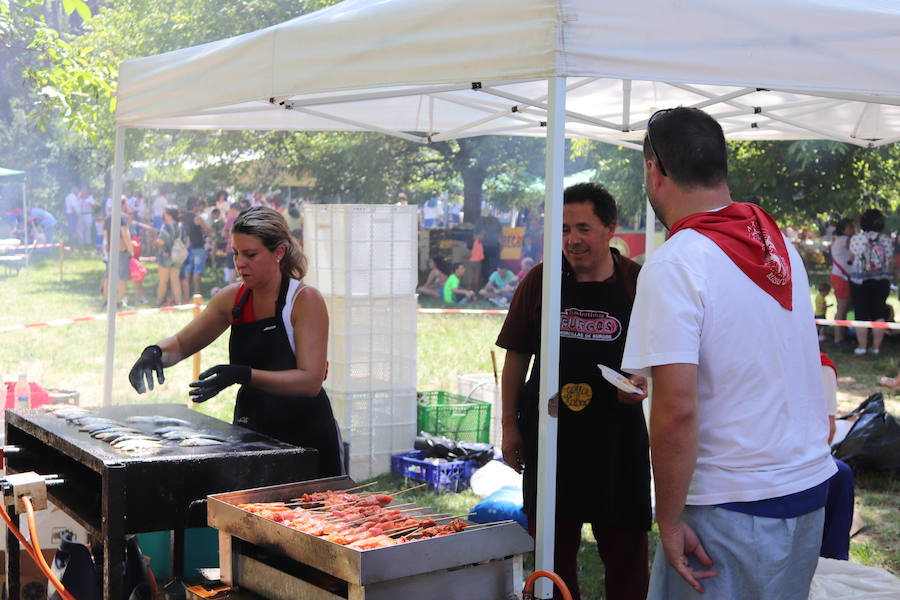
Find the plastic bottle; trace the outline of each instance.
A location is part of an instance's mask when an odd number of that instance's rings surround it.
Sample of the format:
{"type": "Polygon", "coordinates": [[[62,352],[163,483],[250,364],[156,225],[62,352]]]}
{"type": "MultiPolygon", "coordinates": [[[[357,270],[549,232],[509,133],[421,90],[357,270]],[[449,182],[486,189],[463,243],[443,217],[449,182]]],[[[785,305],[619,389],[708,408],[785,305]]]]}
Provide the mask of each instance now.
{"type": "Polygon", "coordinates": [[[18,375],[18,380],[15,385],[14,389],[14,393],[16,400],[16,408],[20,410],[31,409],[31,389],[26,374],[23,373],[18,375]]]}

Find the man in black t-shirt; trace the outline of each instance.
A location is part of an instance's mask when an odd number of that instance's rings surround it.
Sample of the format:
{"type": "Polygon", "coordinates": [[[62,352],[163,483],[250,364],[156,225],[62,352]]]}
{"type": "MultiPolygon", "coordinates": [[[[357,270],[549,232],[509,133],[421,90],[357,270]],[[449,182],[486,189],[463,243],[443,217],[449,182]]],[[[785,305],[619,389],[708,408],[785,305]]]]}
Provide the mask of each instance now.
{"type": "MultiPolygon", "coordinates": [[[[565,257],[561,287],[557,469],[554,571],[561,576],[575,599],[579,598],[577,556],[583,523],[590,523],[606,570],[605,583],[607,600],[645,599],[649,579],[647,535],[650,525],[649,460],[647,431],[641,405],[646,393],[628,394],[617,390],[602,378],[597,363],[619,370],[640,266],[609,247],[615,231],[617,212],[614,200],[602,186],[592,183],[575,185],[565,190],[563,212],[563,251],[565,257]]],[[[543,263],[536,265],[518,285],[496,344],[508,350],[503,369],[502,395],[503,457],[509,465],[523,472],[523,493],[531,533],[535,532],[538,458],[538,436],[541,302],[543,263]],[[531,358],[535,357],[530,378],[526,379],[531,358]]],[[[645,391],[646,380],[633,376],[633,382],[645,391]]]]}

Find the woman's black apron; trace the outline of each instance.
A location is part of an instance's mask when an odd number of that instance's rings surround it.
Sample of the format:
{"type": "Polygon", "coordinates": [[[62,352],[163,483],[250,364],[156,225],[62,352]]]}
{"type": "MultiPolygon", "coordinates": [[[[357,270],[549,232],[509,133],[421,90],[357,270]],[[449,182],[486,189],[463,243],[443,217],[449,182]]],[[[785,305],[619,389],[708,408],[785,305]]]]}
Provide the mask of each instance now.
{"type": "MultiPolygon", "coordinates": [[[[557,475],[557,515],[610,526],[642,530],[650,529],[650,513],[648,436],[641,404],[627,405],[618,402],[616,389],[603,379],[597,366],[598,362],[620,371],[625,341],[633,300],[626,290],[618,263],[614,260],[615,282],[577,282],[572,274],[563,273],[561,301],[557,475]]],[[[525,467],[523,480],[525,512],[534,516],[537,487],[537,447],[540,352],[538,347],[530,378],[525,387],[520,402],[520,426],[525,442],[525,467]]]]}
{"type": "MultiPolygon", "coordinates": [[[[315,397],[280,396],[243,384],[237,395],[233,423],[296,446],[315,448],[319,451],[319,477],[342,475],[343,471],[341,441],[328,396],[323,388],[315,397]]],[[[284,276],[273,317],[232,325],[229,343],[230,364],[248,365],[252,368],[275,371],[296,369],[296,358],[290,344],[282,316],[290,280],[284,276]]],[[[238,315],[249,294],[248,290],[235,307],[238,315]]]]}

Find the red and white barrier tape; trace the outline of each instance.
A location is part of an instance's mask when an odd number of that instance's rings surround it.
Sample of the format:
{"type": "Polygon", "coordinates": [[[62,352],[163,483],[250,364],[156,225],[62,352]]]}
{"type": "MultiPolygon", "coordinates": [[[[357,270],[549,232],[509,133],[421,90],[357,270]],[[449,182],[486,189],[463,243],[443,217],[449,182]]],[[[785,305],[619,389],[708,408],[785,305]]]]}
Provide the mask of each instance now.
{"type": "Polygon", "coordinates": [[[0,249],[5,250],[35,249],[59,247],[61,243],[53,243],[49,244],[38,244],[22,245],[12,246],[0,248],[0,249]]]}
{"type": "MultiPolygon", "coordinates": [[[[58,247],[62,245],[60,243],[54,243],[52,244],[20,245],[4,248],[0,248],[0,250],[37,249],[58,247]]],[[[87,250],[63,245],[63,249],[66,251],[95,256],[99,255],[96,249],[87,250]]],[[[141,256],[140,259],[143,262],[153,262],[157,261],[157,256],[141,256]]]]}
{"type": "Polygon", "coordinates": [[[74,252],[88,254],[96,254],[96,250],[86,250],[63,245],[60,243],[53,243],[49,244],[40,244],[20,245],[4,247],[0,247],[0,250],[6,251],[9,250],[26,250],[46,248],[53,248],[62,246],[64,250],[74,252]]]}
{"type": "MultiPolygon", "coordinates": [[[[107,314],[99,314],[97,315],[59,319],[36,323],[0,326],[0,332],[20,330],[40,327],[66,325],[89,321],[103,321],[107,319],[107,314]]],[[[116,317],[122,317],[138,315],[146,315],[158,313],[188,310],[195,308],[193,303],[166,307],[139,309],[122,311],[116,313],[116,317]]],[[[205,308],[205,305],[200,305],[201,309],[205,308]]]]}
{"type": "MultiPolygon", "coordinates": [[[[97,315],[59,319],[36,323],[0,326],[0,332],[19,330],[48,326],[57,326],[89,321],[101,321],[107,318],[106,313],[97,315]]],[[[900,323],[839,320],[815,319],[816,325],[840,326],[900,330],[900,323]]],[[[506,315],[508,311],[501,309],[466,309],[418,308],[417,312],[421,314],[458,314],[481,315],[506,315]]],[[[116,312],[117,317],[144,315],[194,309],[195,305],[191,303],[173,306],[154,308],[138,309],[116,312]]],[[[207,305],[200,305],[201,310],[207,305]]]]}
{"type": "Polygon", "coordinates": [[[815,319],[816,325],[840,326],[851,327],[887,329],[894,330],[900,330],[900,323],[890,322],[880,322],[840,320],[815,319]]]}
{"type": "Polygon", "coordinates": [[[461,314],[480,315],[484,314],[493,315],[506,315],[509,311],[505,309],[467,309],[433,308],[418,308],[417,311],[421,314],[461,314]]]}
{"type": "Polygon", "coordinates": [[[96,256],[98,254],[98,250],[96,249],[87,250],[78,248],[74,248],[69,246],[63,246],[63,249],[67,251],[72,252],[83,254],[92,255],[96,256]]]}

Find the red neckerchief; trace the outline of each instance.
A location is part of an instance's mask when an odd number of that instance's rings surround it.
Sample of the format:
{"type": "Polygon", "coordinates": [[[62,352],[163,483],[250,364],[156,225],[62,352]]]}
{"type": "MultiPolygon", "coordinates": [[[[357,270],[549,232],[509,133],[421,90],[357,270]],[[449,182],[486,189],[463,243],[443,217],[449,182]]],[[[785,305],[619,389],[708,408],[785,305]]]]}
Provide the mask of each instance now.
{"type": "Polygon", "coordinates": [[[788,310],[792,310],[792,281],[789,257],[783,237],[773,218],[761,208],[753,204],[735,202],[718,211],[696,213],[685,217],[673,224],[668,237],[683,229],[693,229],[716,243],[726,254],[751,280],[788,310]]]}
{"type": "Polygon", "coordinates": [[[244,295],[247,294],[247,298],[240,310],[239,314],[235,315],[233,313],[233,324],[239,324],[252,322],[254,319],[252,290],[248,290],[244,284],[241,284],[235,297],[233,305],[233,310],[237,308],[244,295]]]}
{"type": "Polygon", "coordinates": [[[835,364],[831,358],[825,354],[820,352],[821,365],[829,367],[835,372],[835,376],[837,376],[838,372],[835,364]]]}

